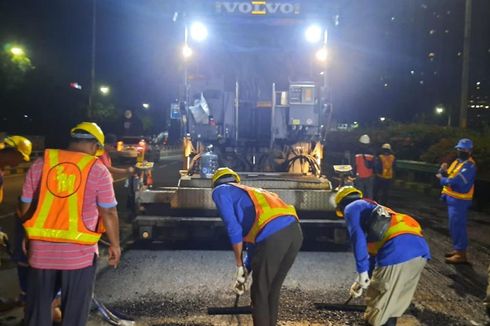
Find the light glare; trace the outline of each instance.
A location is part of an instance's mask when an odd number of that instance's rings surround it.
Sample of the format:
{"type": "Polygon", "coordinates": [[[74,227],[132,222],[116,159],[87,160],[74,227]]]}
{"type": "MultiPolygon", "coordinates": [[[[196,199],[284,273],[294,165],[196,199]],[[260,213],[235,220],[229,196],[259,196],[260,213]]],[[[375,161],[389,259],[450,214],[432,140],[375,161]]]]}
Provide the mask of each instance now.
{"type": "Polygon", "coordinates": [[[319,43],[322,37],[322,29],[320,26],[316,25],[312,25],[308,27],[305,32],[305,36],[306,40],[310,43],[319,43]]]}
{"type": "Polygon", "coordinates": [[[200,42],[205,40],[208,36],[208,32],[207,28],[203,23],[199,22],[195,22],[191,25],[190,30],[191,38],[196,41],[200,42]]]}
{"type": "Polygon", "coordinates": [[[192,49],[187,45],[184,45],[183,50],[182,48],[182,53],[185,59],[187,59],[191,57],[193,53],[192,49]]]}
{"type": "Polygon", "coordinates": [[[326,61],[328,56],[328,52],[326,48],[324,47],[320,49],[316,52],[316,59],[321,62],[325,62],[326,61]]]}

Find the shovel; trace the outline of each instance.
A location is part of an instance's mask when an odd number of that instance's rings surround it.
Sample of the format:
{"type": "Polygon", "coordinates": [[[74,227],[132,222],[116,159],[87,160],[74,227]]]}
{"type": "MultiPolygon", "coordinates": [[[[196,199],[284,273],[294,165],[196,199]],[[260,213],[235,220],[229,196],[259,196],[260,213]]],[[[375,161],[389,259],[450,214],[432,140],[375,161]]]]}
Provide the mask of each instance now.
{"type": "Polygon", "coordinates": [[[318,303],[314,304],[316,308],[320,310],[339,311],[349,311],[360,312],[364,312],[366,308],[366,305],[349,305],[349,303],[352,299],[354,295],[350,295],[350,296],[346,301],[345,303],[341,304],[318,303]]]}
{"type": "Polygon", "coordinates": [[[238,306],[239,296],[241,295],[237,294],[236,295],[235,302],[233,307],[208,307],[207,311],[208,315],[234,315],[247,314],[251,314],[252,310],[251,306],[238,306]]]}

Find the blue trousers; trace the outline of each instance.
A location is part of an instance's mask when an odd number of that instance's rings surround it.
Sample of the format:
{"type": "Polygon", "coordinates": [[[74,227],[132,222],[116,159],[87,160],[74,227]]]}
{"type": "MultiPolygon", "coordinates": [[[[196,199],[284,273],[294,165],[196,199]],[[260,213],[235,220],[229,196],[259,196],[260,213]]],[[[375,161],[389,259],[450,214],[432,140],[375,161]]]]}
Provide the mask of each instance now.
{"type": "Polygon", "coordinates": [[[449,230],[453,245],[453,249],[457,251],[465,251],[468,245],[467,226],[467,219],[468,205],[448,205],[448,216],[449,230]]]}

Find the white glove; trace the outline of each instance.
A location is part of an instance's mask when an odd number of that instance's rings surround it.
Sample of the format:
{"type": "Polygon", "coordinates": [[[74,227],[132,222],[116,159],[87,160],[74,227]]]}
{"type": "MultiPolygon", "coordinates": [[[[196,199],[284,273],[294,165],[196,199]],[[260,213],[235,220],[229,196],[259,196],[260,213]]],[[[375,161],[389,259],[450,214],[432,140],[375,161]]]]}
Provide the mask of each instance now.
{"type": "Polygon", "coordinates": [[[352,285],[349,292],[354,298],[360,297],[365,289],[367,289],[371,282],[369,276],[367,272],[363,272],[359,274],[358,275],[356,279],[356,280],[352,285]]]}
{"type": "Polygon", "coordinates": [[[246,268],[243,267],[245,266],[237,266],[235,277],[235,282],[233,287],[233,291],[237,294],[240,295],[244,294],[245,290],[245,286],[248,274],[246,268]]]}
{"type": "Polygon", "coordinates": [[[0,232],[0,245],[2,246],[6,246],[6,242],[8,241],[8,237],[7,234],[1,231],[0,232]]]}

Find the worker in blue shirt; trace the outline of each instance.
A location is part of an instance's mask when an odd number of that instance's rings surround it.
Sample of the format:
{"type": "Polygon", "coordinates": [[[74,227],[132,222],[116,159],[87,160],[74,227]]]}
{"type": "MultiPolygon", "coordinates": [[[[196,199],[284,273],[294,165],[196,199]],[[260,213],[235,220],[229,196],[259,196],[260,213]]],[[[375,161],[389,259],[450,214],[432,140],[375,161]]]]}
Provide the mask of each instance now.
{"type": "Polygon", "coordinates": [[[463,138],[458,141],[455,147],[457,151],[457,158],[448,168],[447,163],[442,163],[439,172],[436,176],[440,181],[442,188],[441,199],[448,205],[448,214],[449,230],[452,241],[453,250],[445,255],[446,257],[445,262],[449,264],[463,264],[468,263],[466,252],[468,244],[467,227],[467,213],[472,201],[474,190],[474,184],[476,173],[476,164],[471,155],[473,148],[473,142],[467,138],[463,138]]]}
{"type": "Polygon", "coordinates": [[[251,288],[252,314],[254,326],[275,326],[277,321],[280,290],[284,280],[295,259],[303,241],[303,237],[296,211],[294,207],[285,203],[275,194],[262,189],[246,186],[240,183],[240,176],[234,171],[228,168],[218,168],[212,178],[212,197],[226,228],[234,252],[236,267],[236,279],[233,289],[237,295],[242,295],[245,290],[245,283],[249,272],[253,271],[251,288]],[[243,248],[247,253],[244,263],[242,257],[243,248]]]}
{"type": "Polygon", "coordinates": [[[409,306],[418,283],[422,271],[427,261],[430,257],[430,253],[427,243],[423,237],[421,228],[418,222],[408,215],[398,213],[369,199],[362,199],[362,192],[353,186],[346,186],[339,189],[335,197],[337,215],[344,218],[352,245],[358,275],[350,290],[351,297],[360,297],[365,289],[367,306],[364,317],[368,325],[396,325],[397,318],[401,316],[409,306]]]}

